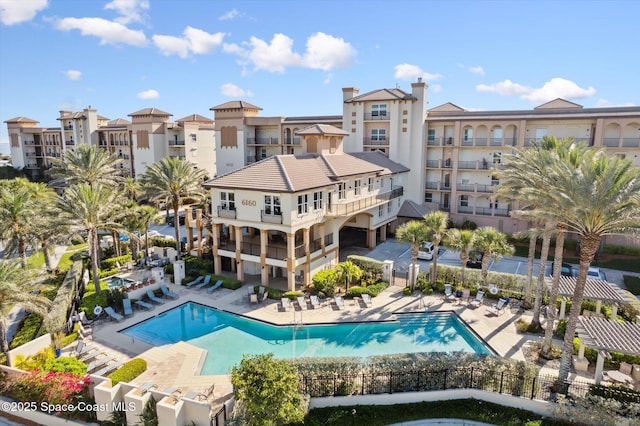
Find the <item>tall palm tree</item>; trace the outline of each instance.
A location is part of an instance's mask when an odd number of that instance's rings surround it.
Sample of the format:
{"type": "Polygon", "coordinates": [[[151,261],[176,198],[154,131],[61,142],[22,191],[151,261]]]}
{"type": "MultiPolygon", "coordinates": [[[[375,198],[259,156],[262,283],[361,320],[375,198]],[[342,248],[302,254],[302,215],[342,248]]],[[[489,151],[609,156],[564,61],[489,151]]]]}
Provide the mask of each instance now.
{"type": "Polygon", "coordinates": [[[125,177],[120,183],[121,190],[122,190],[126,197],[132,201],[136,201],[138,196],[141,192],[141,186],[139,182],[135,178],[131,177],[125,177]]]}
{"type": "Polygon", "coordinates": [[[40,243],[43,253],[46,270],[50,273],[54,268],[52,261],[51,254],[55,244],[63,244],[68,242],[71,232],[69,224],[60,214],[57,203],[51,206],[34,220],[34,233],[35,237],[40,243]]]}
{"type": "Polygon", "coordinates": [[[158,209],[152,206],[145,205],[141,207],[139,211],[138,211],[140,222],[143,226],[142,232],[144,230],[145,240],[145,257],[149,255],[149,229],[151,225],[155,220],[158,215],[159,211],[158,209]]]}
{"type": "Polygon", "coordinates": [[[563,225],[559,225],[557,229],[555,250],[554,255],[554,261],[552,273],[552,284],[550,292],[549,303],[547,315],[547,322],[545,330],[545,335],[541,352],[544,356],[550,353],[552,348],[552,340],[557,310],[556,306],[559,292],[559,283],[561,272],[563,257],[565,233],[563,225]]]}
{"type": "Polygon", "coordinates": [[[149,167],[146,172],[142,175],[141,180],[144,192],[153,200],[169,198],[175,219],[174,223],[177,255],[179,260],[181,257],[181,249],[179,217],[179,212],[183,199],[187,197],[197,199],[203,197],[204,191],[201,185],[205,176],[205,171],[201,169],[196,169],[192,163],[178,158],[165,157],[165,158],[149,167]]]}
{"type": "Polygon", "coordinates": [[[454,228],[448,230],[445,236],[445,245],[450,248],[460,251],[461,271],[461,282],[465,283],[465,273],[467,261],[469,260],[469,251],[474,248],[476,241],[476,235],[474,231],[470,230],[462,230],[454,228]]]}
{"type": "Polygon", "coordinates": [[[336,264],[337,275],[337,279],[345,282],[346,291],[348,292],[349,284],[361,279],[363,273],[362,269],[350,261],[346,261],[336,264]]]}
{"type": "Polygon", "coordinates": [[[423,220],[428,232],[428,238],[433,244],[434,251],[432,264],[433,272],[431,276],[431,281],[432,285],[435,285],[437,273],[438,257],[438,250],[447,230],[448,226],[449,217],[446,212],[438,211],[434,211],[424,216],[423,220]]]}
{"type": "Polygon", "coordinates": [[[107,185],[112,185],[120,180],[119,174],[121,170],[118,166],[122,161],[118,156],[103,149],[96,146],[80,145],[73,150],[67,151],[62,159],[54,159],[54,165],[58,166],[51,169],[53,177],[64,178],[68,184],[85,183],[92,187],[96,184],[101,183],[107,185]]]}
{"type": "MultiPolygon", "coordinates": [[[[420,245],[425,242],[426,242],[429,236],[429,232],[425,223],[422,221],[413,220],[415,221],[410,221],[404,224],[396,230],[396,240],[402,242],[410,244],[410,251],[412,260],[411,279],[410,287],[413,291],[416,279],[415,268],[419,252],[420,245]]],[[[434,251],[438,249],[434,247],[434,251]]]]}
{"type": "Polygon", "coordinates": [[[540,316],[545,289],[544,276],[545,276],[546,264],[550,248],[550,243],[553,224],[547,223],[543,232],[542,230],[542,244],[539,264],[538,275],[536,283],[536,297],[534,302],[534,306],[531,324],[537,327],[541,326],[540,316]]]}
{"type": "Polygon", "coordinates": [[[30,277],[25,270],[20,268],[18,264],[14,261],[0,260],[0,346],[1,350],[8,358],[7,325],[6,320],[10,309],[16,304],[20,304],[24,309],[44,315],[51,304],[51,301],[45,297],[32,293],[26,285],[29,281],[30,277]]]}
{"type": "Polygon", "coordinates": [[[508,242],[506,234],[499,231],[492,227],[481,227],[475,231],[476,235],[476,239],[475,248],[483,252],[484,253],[482,261],[482,274],[484,286],[488,286],[488,268],[492,259],[497,262],[502,256],[508,256],[513,254],[515,250],[513,246],[508,242]]]}
{"type": "Polygon", "coordinates": [[[524,302],[523,306],[527,309],[530,309],[532,305],[531,302],[531,287],[533,279],[533,271],[534,267],[535,253],[537,245],[537,233],[530,233],[529,238],[528,259],[527,278],[525,282],[524,295],[524,302]]]}
{"type": "Polygon", "coordinates": [[[98,230],[125,232],[123,226],[113,219],[120,216],[121,204],[121,193],[112,188],[101,183],[97,183],[92,187],[87,184],[72,185],[65,192],[64,197],[59,198],[59,207],[64,218],[78,231],[86,232],[90,250],[92,273],[96,294],[100,294],[100,285],[98,271],[98,267],[100,259],[100,253],[98,237],[98,230]]]}

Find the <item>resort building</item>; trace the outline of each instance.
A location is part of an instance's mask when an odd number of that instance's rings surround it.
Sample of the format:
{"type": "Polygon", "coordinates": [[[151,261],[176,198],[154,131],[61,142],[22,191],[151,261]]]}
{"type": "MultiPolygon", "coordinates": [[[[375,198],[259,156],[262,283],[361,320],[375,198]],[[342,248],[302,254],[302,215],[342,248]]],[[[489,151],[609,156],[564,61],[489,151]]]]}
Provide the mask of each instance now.
{"type": "Polygon", "coordinates": [[[291,136],[301,137],[301,144],[308,151],[303,154],[275,155],[204,183],[211,191],[214,271],[226,270],[235,271],[238,279],[244,280],[245,274],[260,275],[262,284],[268,285],[270,277],[286,277],[289,290],[294,290],[296,285],[309,284],[311,276],[319,270],[332,267],[338,262],[340,230],[346,227],[358,229],[366,236],[366,244],[371,248],[386,238],[388,228],[393,231],[397,213],[404,200],[403,184],[409,171],[406,167],[392,161],[380,152],[366,152],[347,154],[343,152],[343,138],[349,133],[331,125],[317,124],[301,130],[291,136]]]}

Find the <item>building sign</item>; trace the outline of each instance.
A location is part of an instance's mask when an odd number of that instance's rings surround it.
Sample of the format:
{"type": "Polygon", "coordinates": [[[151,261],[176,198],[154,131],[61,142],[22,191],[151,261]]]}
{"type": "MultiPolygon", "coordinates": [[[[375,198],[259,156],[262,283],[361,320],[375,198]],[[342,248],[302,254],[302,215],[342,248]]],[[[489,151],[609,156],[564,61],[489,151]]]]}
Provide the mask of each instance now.
{"type": "Polygon", "coordinates": [[[255,200],[245,200],[247,199],[243,200],[242,199],[241,204],[244,206],[250,206],[255,207],[257,204],[255,200]]]}

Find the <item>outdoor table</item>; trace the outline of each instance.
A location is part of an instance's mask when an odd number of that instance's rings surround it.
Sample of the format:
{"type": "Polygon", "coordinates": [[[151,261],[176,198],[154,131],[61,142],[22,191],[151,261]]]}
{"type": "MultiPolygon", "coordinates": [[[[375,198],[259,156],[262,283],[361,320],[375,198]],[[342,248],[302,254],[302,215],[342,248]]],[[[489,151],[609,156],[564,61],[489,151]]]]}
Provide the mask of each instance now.
{"type": "Polygon", "coordinates": [[[632,377],[619,371],[615,370],[611,371],[609,371],[606,373],[608,377],[617,382],[624,383],[633,383],[633,381],[632,377]]]}

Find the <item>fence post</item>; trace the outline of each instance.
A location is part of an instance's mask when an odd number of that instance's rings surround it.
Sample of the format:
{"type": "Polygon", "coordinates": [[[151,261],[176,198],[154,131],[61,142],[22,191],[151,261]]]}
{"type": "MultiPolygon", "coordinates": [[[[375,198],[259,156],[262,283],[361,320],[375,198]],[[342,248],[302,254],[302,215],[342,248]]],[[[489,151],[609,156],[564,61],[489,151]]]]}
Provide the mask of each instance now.
{"type": "Polygon", "coordinates": [[[447,388],[447,377],[448,369],[445,369],[444,372],[443,389],[444,390],[448,389],[447,388]]]}
{"type": "Polygon", "coordinates": [[[504,376],[504,372],[505,371],[501,372],[501,378],[500,382],[499,393],[502,393],[503,385],[504,376]]]}
{"type": "Polygon", "coordinates": [[[536,378],[534,375],[533,379],[532,384],[531,398],[529,399],[534,399],[535,388],[536,382],[536,378]]]}
{"type": "Polygon", "coordinates": [[[361,395],[364,395],[364,389],[365,377],[365,373],[363,373],[362,376],[361,391],[361,395]]]}
{"type": "Polygon", "coordinates": [[[474,367],[471,367],[469,382],[469,388],[473,389],[473,377],[474,367]]]}
{"type": "Polygon", "coordinates": [[[393,393],[392,384],[393,377],[393,373],[391,372],[389,372],[389,392],[390,394],[393,393]]]}

